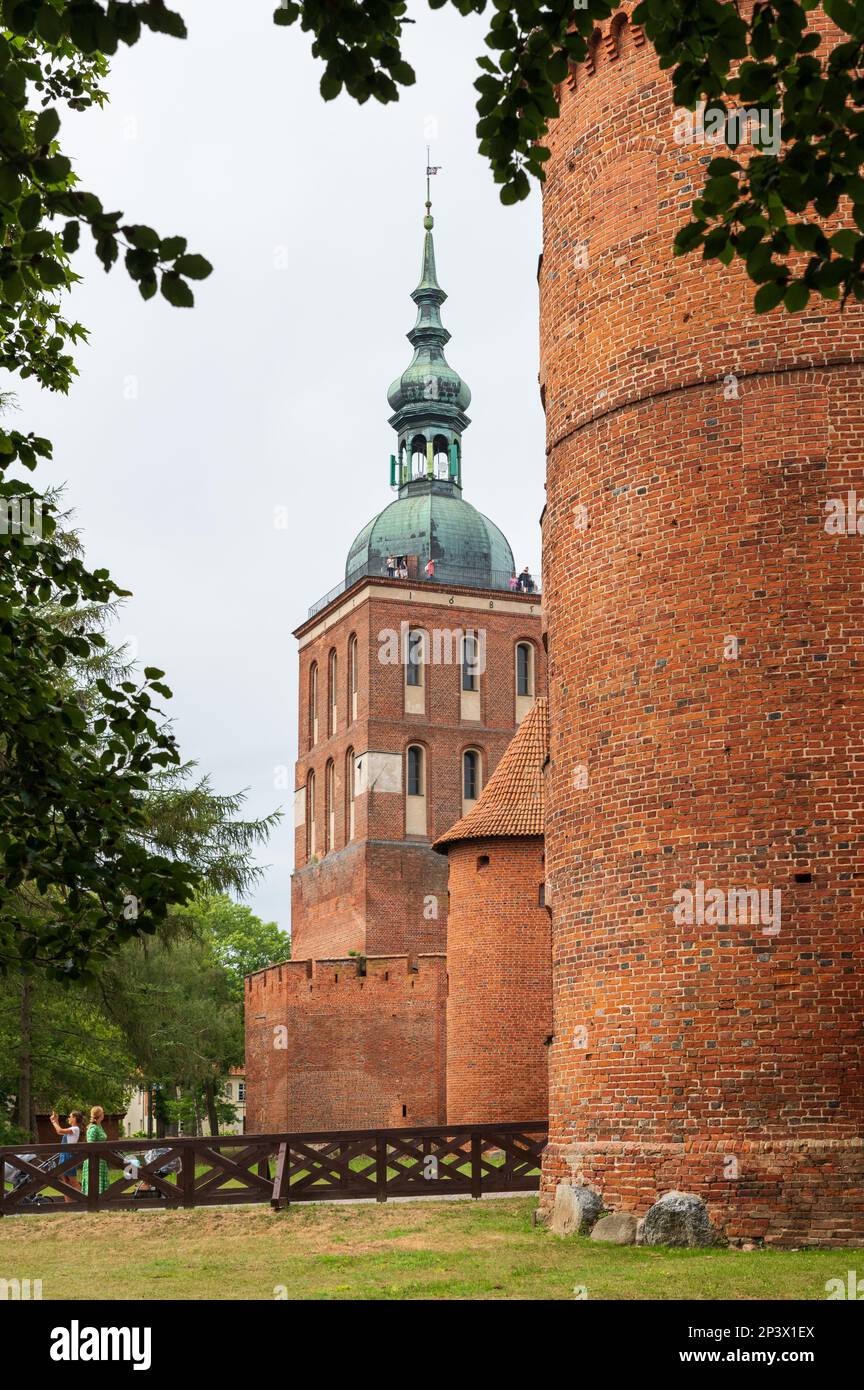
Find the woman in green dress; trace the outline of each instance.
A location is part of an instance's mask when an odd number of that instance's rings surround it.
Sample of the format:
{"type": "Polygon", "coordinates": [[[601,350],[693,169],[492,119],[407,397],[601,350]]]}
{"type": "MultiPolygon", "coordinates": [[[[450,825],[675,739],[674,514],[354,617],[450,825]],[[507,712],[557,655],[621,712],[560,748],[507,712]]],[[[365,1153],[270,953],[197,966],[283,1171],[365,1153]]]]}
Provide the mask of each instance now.
{"type": "MultiPolygon", "coordinates": [[[[90,1112],[90,1121],[86,1133],[86,1139],[87,1143],[103,1142],[107,1141],[107,1135],[101,1123],[104,1118],[104,1109],[100,1106],[93,1106],[90,1112]]],[[[108,1185],[108,1165],[105,1159],[100,1158],[99,1163],[98,1192],[102,1193],[108,1185]]],[[[88,1188],[90,1172],[90,1161],[89,1156],[82,1163],[81,1178],[81,1187],[84,1194],[88,1194],[88,1188]]]]}

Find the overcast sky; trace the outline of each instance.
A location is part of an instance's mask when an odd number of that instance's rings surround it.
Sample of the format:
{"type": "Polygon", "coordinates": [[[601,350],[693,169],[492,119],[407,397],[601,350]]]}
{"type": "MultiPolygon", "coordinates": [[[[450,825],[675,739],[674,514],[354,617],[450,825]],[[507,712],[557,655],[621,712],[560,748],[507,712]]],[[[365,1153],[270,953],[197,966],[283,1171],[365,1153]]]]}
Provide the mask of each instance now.
{"type": "Polygon", "coordinates": [[[78,351],[79,377],[67,399],[22,384],[15,428],[34,429],[55,441],[55,464],[39,478],[66,482],[91,567],[104,566],[133,594],[115,636],[135,639],[141,661],[164,668],[174,693],[171,709],[184,757],[195,759],[221,792],[249,789],[248,809],[261,815],[282,804],[287,816],[260,859],[270,867],[249,902],[266,919],[290,927],[293,762],[296,756],[296,644],[291,634],[312,602],[341,580],[349,544],[360,527],[390,501],[387,386],[410,361],[411,292],[420,276],[426,139],[442,171],[433,182],[438,278],[449,296],[442,315],[453,336],[447,357],[473,390],[464,454],[465,495],[505,531],[518,565],[539,569],[544,427],[537,386],[537,259],[540,249],[540,196],[513,210],[502,207],[474,135],[474,58],[482,49],[483,22],[417,4],[407,51],[419,81],[395,106],[321,101],[309,34],[272,26],[273,0],[175,0],[190,29],[185,43],[150,34],[114,59],[106,110],[66,117],[61,138],[83,181],[112,208],[165,234],[182,234],[216,266],[191,311],[142,300],[121,267],[105,275],[88,248],[76,259],[85,279],[66,307],[91,330],[90,345],[78,351]]]}

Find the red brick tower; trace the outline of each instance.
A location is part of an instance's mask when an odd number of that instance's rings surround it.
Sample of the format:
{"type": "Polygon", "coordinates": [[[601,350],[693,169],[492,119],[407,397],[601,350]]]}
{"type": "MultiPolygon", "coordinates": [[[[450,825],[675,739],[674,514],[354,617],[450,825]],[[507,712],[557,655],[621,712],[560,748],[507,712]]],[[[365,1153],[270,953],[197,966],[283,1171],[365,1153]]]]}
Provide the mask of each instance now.
{"type": "Polygon", "coordinates": [[[431,842],[472,807],[536,694],[546,692],[537,586],[515,588],[512,550],[500,530],[462,496],[462,444],[471,392],[443,355],[450,336],[439,318],[445,295],[437,281],[431,219],[427,214],[420,282],[413,293],[418,321],[408,335],[415,357],[388,392],[398,443],[390,462],[390,483],[397,497],[360,531],[349,552],[343,585],[315,607],[296,633],[300,646],[299,756],[296,767],[296,866],[292,897],[293,957],[445,951],[447,868],[431,842]]]}
{"type": "Polygon", "coordinates": [[[672,258],[671,247],[715,150],[676,141],[670,82],[641,33],[621,11],[596,34],[589,61],[570,74],[550,141],[541,274],[541,381],[547,416],[548,459],[544,573],[549,650],[550,730],[546,846],[553,925],[554,1042],[550,1054],[550,1140],[544,1177],[546,1196],[561,1177],[597,1186],[609,1208],[643,1211],[670,1188],[698,1193],[728,1236],[843,1244],[863,1237],[860,941],[864,900],[864,760],[859,750],[864,717],[864,596],[860,534],[831,534],[824,521],[834,501],[864,491],[864,312],[818,302],[800,316],[752,314],[752,287],[737,270],[672,258]]]}
{"type": "Polygon", "coordinates": [[[548,751],[547,701],[541,697],[521,725],[474,809],[435,843],[449,860],[450,910],[448,924],[447,957],[449,987],[447,1009],[447,1123],[462,1124],[545,1120],[548,1106],[548,1046],[551,1035],[551,956],[549,915],[545,907],[545,873],[543,847],[543,769],[548,751]]]}

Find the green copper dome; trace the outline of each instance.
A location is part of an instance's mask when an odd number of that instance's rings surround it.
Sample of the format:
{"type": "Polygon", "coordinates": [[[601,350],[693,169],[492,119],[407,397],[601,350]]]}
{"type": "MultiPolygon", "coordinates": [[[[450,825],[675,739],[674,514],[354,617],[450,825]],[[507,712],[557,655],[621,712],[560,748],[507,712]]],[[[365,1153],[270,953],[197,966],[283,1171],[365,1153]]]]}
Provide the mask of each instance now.
{"type": "Polygon", "coordinates": [[[364,527],[351,546],[346,565],[346,579],[359,572],[386,575],[388,558],[406,557],[413,571],[411,578],[424,581],[426,562],[435,560],[435,578],[441,582],[482,587],[504,588],[514,570],[513,555],[507,540],[497,526],[460,496],[454,485],[444,481],[433,479],[408,484],[400,490],[400,496],[364,527]]]}
{"type": "Polygon", "coordinates": [[[469,388],[443,356],[451,334],[441,324],[440,309],[447,296],[437,281],[430,205],[427,201],[420,281],[411,296],[417,306],[417,320],[407,336],[415,351],[411,363],[391,385],[387,398],[394,413],[388,421],[397,433],[397,452],[390,459],[390,482],[399,497],[363,527],[349,550],[345,574],[347,584],[363,574],[386,575],[393,572],[393,561],[405,561],[401,576],[420,583],[433,578],[444,583],[506,590],[514,570],[512,550],[499,528],[462,497],[462,433],[471,422],[465,412],[472,398],[469,388]],[[426,573],[429,561],[434,561],[434,573],[426,573]]]}

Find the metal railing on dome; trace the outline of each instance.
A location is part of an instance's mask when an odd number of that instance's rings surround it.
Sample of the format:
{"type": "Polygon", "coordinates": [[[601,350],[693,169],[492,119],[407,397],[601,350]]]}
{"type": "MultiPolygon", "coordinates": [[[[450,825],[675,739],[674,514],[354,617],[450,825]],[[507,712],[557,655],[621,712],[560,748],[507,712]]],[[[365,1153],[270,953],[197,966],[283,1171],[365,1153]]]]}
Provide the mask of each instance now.
{"type": "Polygon", "coordinates": [[[417,556],[402,557],[405,562],[401,569],[390,573],[384,563],[368,562],[350,572],[343,581],[314,603],[308,610],[307,620],[323,610],[335,599],[364,577],[390,578],[418,584],[433,583],[441,585],[540,595],[541,585],[539,576],[517,572],[515,588],[512,571],[467,567],[449,564],[444,561],[436,561],[434,576],[427,576],[417,556]]]}

